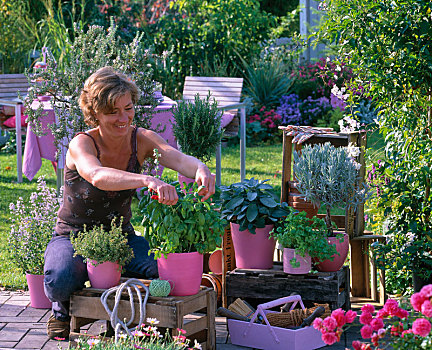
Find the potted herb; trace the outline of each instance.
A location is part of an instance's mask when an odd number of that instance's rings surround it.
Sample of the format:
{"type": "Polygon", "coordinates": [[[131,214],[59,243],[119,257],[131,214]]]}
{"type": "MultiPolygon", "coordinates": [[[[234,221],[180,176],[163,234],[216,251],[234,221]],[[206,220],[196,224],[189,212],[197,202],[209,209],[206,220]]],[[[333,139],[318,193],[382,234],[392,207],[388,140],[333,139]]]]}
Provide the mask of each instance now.
{"type": "Polygon", "coordinates": [[[330,259],[333,260],[333,255],[337,254],[336,248],[334,244],[329,245],[326,237],[327,229],[324,220],[314,217],[310,220],[307,216],[306,212],[299,212],[295,209],[289,208],[289,213],[283,221],[271,232],[271,236],[276,239],[283,248],[283,271],[290,274],[308,274],[312,266],[312,258],[320,260],[330,259]]]}
{"type": "MultiPolygon", "coordinates": [[[[220,142],[222,137],[221,120],[221,113],[218,109],[216,101],[211,101],[209,93],[205,99],[200,99],[199,94],[196,94],[193,102],[186,101],[178,103],[173,109],[173,133],[182,152],[199,159],[204,163],[208,162],[212,156],[216,153],[216,148],[220,142]]],[[[193,181],[193,179],[188,180],[187,178],[179,174],[179,179],[180,183],[193,181]]]]}
{"type": "Polygon", "coordinates": [[[51,303],[45,295],[43,286],[44,272],[44,253],[49,242],[50,242],[55,224],[60,203],[56,195],[56,190],[47,186],[43,176],[38,178],[37,191],[32,193],[27,201],[19,198],[17,202],[10,204],[11,222],[12,222],[11,229],[8,239],[8,245],[11,259],[17,267],[25,273],[30,293],[31,306],[35,308],[51,308],[51,303]]]}
{"type": "Polygon", "coordinates": [[[279,204],[277,195],[274,191],[272,186],[265,183],[269,180],[260,181],[251,177],[251,179],[246,179],[239,183],[235,183],[228,186],[222,186],[221,201],[222,199],[222,218],[227,219],[230,223],[237,267],[244,268],[271,269],[273,265],[273,254],[275,246],[275,239],[269,239],[269,233],[280,219],[288,214],[288,205],[285,203],[279,204]]]}
{"type": "Polygon", "coordinates": [[[317,266],[323,271],[338,271],[343,264],[346,258],[349,247],[349,240],[348,235],[344,232],[334,232],[334,225],[331,220],[331,210],[337,207],[345,209],[354,208],[365,201],[367,191],[366,184],[360,179],[359,174],[360,164],[355,161],[354,157],[359,155],[359,149],[354,147],[347,148],[343,147],[335,147],[328,142],[323,144],[307,145],[302,149],[301,154],[294,152],[294,163],[293,168],[298,182],[297,187],[300,193],[308,200],[317,206],[321,204],[326,205],[326,214],[325,218],[328,239],[331,244],[335,244],[340,256],[335,258],[333,262],[326,260],[317,266]]]}
{"type": "Polygon", "coordinates": [[[160,279],[167,280],[172,283],[171,295],[190,295],[195,294],[199,291],[203,270],[203,254],[213,251],[222,244],[222,238],[226,224],[225,220],[221,220],[221,213],[215,209],[219,208],[209,200],[203,201],[198,193],[200,189],[195,182],[187,185],[184,192],[178,182],[174,182],[178,197],[178,202],[171,206],[159,203],[157,195],[149,193],[141,198],[139,206],[143,215],[142,225],[144,226],[144,233],[150,247],[150,252],[154,253],[157,260],[159,275],[160,279]]]}
{"type": "Polygon", "coordinates": [[[87,270],[92,287],[106,289],[118,285],[120,281],[122,267],[132,260],[134,255],[131,247],[128,246],[126,234],[122,232],[122,218],[118,226],[113,218],[109,230],[102,225],[92,227],[88,232],[85,225],[84,230],[76,235],[71,235],[71,242],[75,250],[74,256],[80,255],[85,258],[84,261],[87,262],[87,270]]]}

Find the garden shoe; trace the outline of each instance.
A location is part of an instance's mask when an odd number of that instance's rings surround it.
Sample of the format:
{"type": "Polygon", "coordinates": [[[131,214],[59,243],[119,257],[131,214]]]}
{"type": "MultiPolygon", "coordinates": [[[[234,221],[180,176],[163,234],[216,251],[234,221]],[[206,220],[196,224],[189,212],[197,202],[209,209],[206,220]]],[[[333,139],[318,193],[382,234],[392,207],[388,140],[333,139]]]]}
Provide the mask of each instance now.
{"type": "Polygon", "coordinates": [[[67,339],[69,338],[70,330],[70,321],[64,321],[58,320],[53,316],[55,315],[51,315],[47,323],[47,334],[49,339],[62,338],[67,339]]]}

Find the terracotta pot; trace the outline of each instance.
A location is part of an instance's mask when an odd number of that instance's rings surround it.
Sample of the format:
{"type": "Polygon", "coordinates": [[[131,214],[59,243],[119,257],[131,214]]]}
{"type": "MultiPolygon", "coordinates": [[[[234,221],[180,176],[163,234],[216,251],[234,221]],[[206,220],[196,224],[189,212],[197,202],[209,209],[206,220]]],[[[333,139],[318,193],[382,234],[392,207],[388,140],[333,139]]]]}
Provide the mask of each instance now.
{"type": "Polygon", "coordinates": [[[93,260],[89,260],[87,263],[87,269],[90,282],[93,288],[104,289],[108,289],[115,286],[119,285],[120,281],[121,273],[121,269],[117,263],[113,262],[105,262],[98,264],[93,260]]]}
{"type": "Polygon", "coordinates": [[[41,309],[46,309],[51,308],[52,305],[50,300],[46,296],[44,290],[44,275],[26,274],[27,283],[29,288],[30,296],[31,307],[41,309]]]}
{"type": "Polygon", "coordinates": [[[311,269],[312,263],[311,258],[307,253],[304,257],[298,254],[297,255],[295,249],[288,248],[284,248],[283,253],[283,271],[289,274],[308,274],[311,269]],[[299,264],[300,262],[300,267],[293,267],[290,262],[294,257],[299,264]]]}
{"type": "Polygon", "coordinates": [[[234,247],[236,263],[237,268],[250,269],[271,269],[273,266],[273,256],[276,242],[273,238],[269,239],[269,233],[273,228],[274,225],[267,225],[263,228],[256,228],[256,234],[249,233],[249,230],[241,231],[239,230],[240,224],[230,223],[232,239],[234,247]]]}
{"type": "Polygon", "coordinates": [[[181,296],[193,295],[199,292],[203,271],[203,255],[196,252],[192,252],[188,253],[169,253],[166,258],[163,256],[157,259],[158,270],[160,279],[169,281],[171,285],[171,290],[170,295],[181,296]]]}
{"type": "MultiPolygon", "coordinates": [[[[334,259],[333,261],[329,260],[325,260],[316,265],[317,270],[323,272],[335,272],[339,270],[343,265],[346,259],[349,249],[349,236],[344,232],[336,231],[333,233],[343,233],[344,240],[341,243],[338,238],[329,236],[327,240],[329,244],[336,244],[336,249],[339,254],[333,255],[334,259]]],[[[317,261],[315,258],[313,262],[317,261]]]]}

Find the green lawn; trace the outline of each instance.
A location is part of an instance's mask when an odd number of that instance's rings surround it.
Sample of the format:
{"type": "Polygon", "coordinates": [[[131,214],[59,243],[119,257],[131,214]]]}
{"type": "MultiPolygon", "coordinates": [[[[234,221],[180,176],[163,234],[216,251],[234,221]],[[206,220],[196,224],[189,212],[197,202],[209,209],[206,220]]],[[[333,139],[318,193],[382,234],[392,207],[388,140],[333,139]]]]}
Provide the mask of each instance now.
{"type": "MultiPolygon", "coordinates": [[[[15,289],[26,288],[25,277],[10,261],[7,249],[7,236],[10,230],[9,203],[14,202],[20,197],[28,198],[31,192],[36,191],[36,178],[30,183],[25,177],[22,184],[16,184],[16,155],[5,155],[0,153],[0,286],[15,289]]],[[[261,180],[268,179],[270,184],[274,186],[275,190],[280,194],[281,184],[282,150],[282,143],[277,144],[246,148],[246,178],[254,177],[261,180]]],[[[226,185],[231,183],[240,181],[240,154],[238,145],[222,149],[222,184],[226,185]]],[[[56,184],[55,172],[50,162],[44,160],[40,171],[36,177],[44,174],[48,185],[55,188],[56,184]]],[[[369,144],[372,148],[373,159],[379,159],[382,155],[383,140],[376,132],[369,137],[369,144]]],[[[136,229],[140,231],[140,216],[137,208],[138,200],[134,199],[132,208],[134,215],[132,222],[136,229]]],[[[170,170],[166,170],[163,175],[170,180],[176,180],[176,173],[170,170]]],[[[210,169],[215,173],[215,161],[213,158],[209,165],[210,169]]]]}

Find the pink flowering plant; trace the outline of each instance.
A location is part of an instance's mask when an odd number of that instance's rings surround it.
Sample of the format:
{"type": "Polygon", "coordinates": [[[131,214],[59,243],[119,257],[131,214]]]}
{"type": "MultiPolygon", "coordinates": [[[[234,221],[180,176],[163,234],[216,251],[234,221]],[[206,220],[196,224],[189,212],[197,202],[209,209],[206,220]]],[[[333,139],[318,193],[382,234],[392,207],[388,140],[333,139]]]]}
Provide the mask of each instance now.
{"type": "Polygon", "coordinates": [[[326,344],[331,345],[339,341],[342,334],[345,329],[354,321],[357,316],[357,313],[351,310],[345,311],[339,308],[333,311],[332,314],[324,319],[316,318],[313,323],[313,327],[318,330],[322,333],[322,339],[326,344]]]}
{"type": "Polygon", "coordinates": [[[246,127],[247,139],[248,143],[259,143],[267,141],[271,141],[279,137],[279,139],[282,135],[278,129],[278,126],[280,126],[282,117],[275,108],[267,106],[263,106],[252,114],[247,117],[247,123],[246,127]]]}
{"type": "MultiPolygon", "coordinates": [[[[352,344],[353,349],[358,350],[381,350],[386,348],[397,349],[432,349],[432,343],[431,323],[432,319],[432,284],[422,287],[421,291],[412,295],[410,300],[411,304],[411,308],[410,312],[400,306],[398,301],[392,299],[388,299],[383,308],[376,311],[373,305],[367,304],[362,307],[359,321],[363,327],[360,330],[361,336],[365,341],[354,340],[352,344]]],[[[314,322],[314,327],[321,331],[323,340],[326,344],[330,345],[340,340],[340,334],[344,331],[338,325],[337,316],[341,315],[341,311],[334,310],[331,317],[322,320],[316,319],[314,322]],[[337,312],[335,316],[333,314],[337,312]]],[[[345,320],[341,320],[342,328],[348,321],[346,315],[345,320]]]]}
{"type": "Polygon", "coordinates": [[[114,339],[101,339],[100,337],[84,338],[78,338],[77,342],[77,346],[71,349],[90,350],[129,350],[134,349],[157,350],[193,350],[201,349],[201,346],[195,339],[192,343],[191,340],[186,338],[186,331],[182,329],[177,329],[177,335],[171,337],[168,332],[164,335],[161,334],[157,327],[159,321],[154,318],[147,318],[147,323],[137,326],[135,330],[131,332],[131,335],[121,334],[116,342],[114,339]]]}
{"type": "Polygon", "coordinates": [[[10,257],[17,267],[25,273],[36,274],[43,274],[44,258],[45,249],[52,237],[53,232],[60,203],[57,197],[55,189],[48,187],[43,177],[39,177],[37,184],[37,191],[32,193],[28,199],[19,198],[16,203],[10,203],[10,218],[12,223],[10,233],[8,237],[8,244],[10,252],[10,257]]]}

